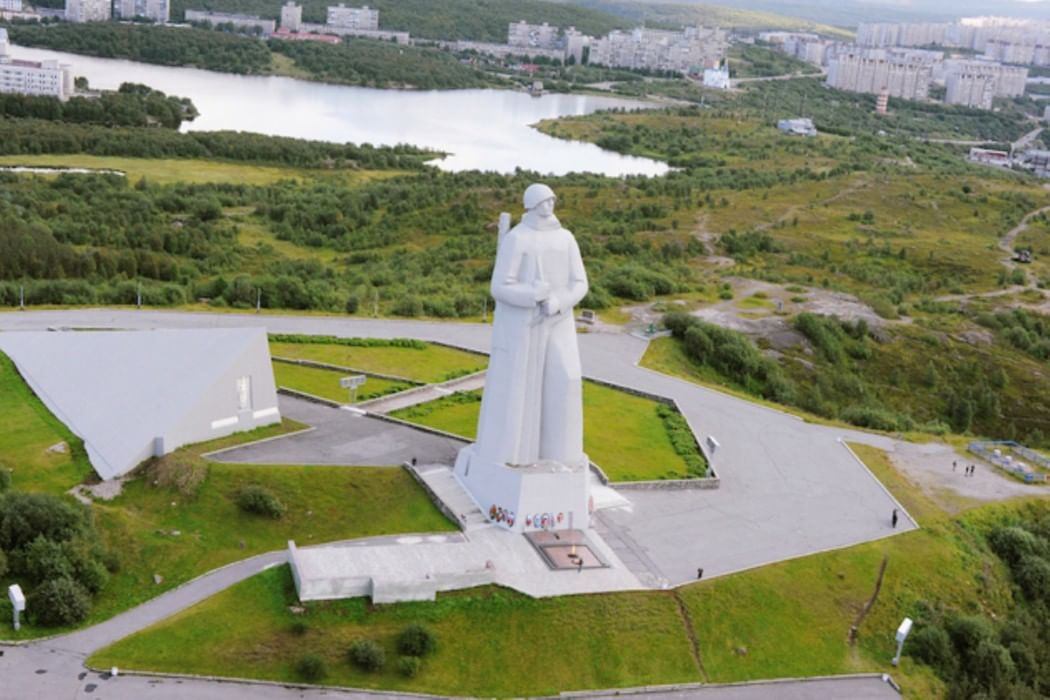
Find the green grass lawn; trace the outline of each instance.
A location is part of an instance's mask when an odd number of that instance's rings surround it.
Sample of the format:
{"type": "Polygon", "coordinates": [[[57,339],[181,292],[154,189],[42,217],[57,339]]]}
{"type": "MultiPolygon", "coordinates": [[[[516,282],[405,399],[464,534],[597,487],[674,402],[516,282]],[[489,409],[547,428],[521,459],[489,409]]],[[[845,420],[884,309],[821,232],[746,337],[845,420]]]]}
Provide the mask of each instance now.
{"type": "MultiPolygon", "coordinates": [[[[702,679],[690,657],[687,630],[672,593],[662,591],[535,600],[491,587],[440,595],[437,602],[371,606],[363,599],[308,604],[302,617],[288,611],[295,595],[287,569],[269,570],[101,652],[88,661],[92,666],[225,675],[287,681],[299,680],[291,665],[304,653],[317,652],[327,659],[329,684],[448,694],[499,696],[553,693],[562,690],[680,682],[702,679]],[[418,678],[407,681],[392,670],[396,653],[391,640],[400,628],[412,622],[422,622],[438,634],[439,652],[426,660],[418,678]],[[345,661],[348,644],[358,638],[376,639],[387,649],[388,668],[379,674],[362,674],[345,661]],[[308,628],[297,636],[291,625],[300,619],[308,628]]],[[[930,670],[905,656],[896,670],[889,663],[895,651],[894,632],[903,616],[917,617],[925,606],[1004,615],[1012,597],[1004,566],[989,551],[979,533],[1000,519],[1032,507],[1047,511],[1047,502],[1031,499],[977,508],[954,519],[891,465],[885,453],[870,447],[851,445],[920,523],[922,529],[871,543],[815,555],[682,587],[677,592],[690,615],[707,679],[712,682],[863,672],[889,672],[904,689],[904,697],[943,698],[946,689],[930,670]],[[882,557],[889,560],[881,594],[862,626],[855,647],[847,643],[848,630],[873,589],[882,557]]]]}
{"type": "Polygon", "coordinates": [[[424,383],[436,383],[455,377],[483,370],[487,367],[487,357],[439,345],[427,344],[423,347],[375,346],[355,346],[335,344],[270,342],[271,355],[295,359],[305,359],[372,372],[402,377],[424,383]]]}
{"type": "MultiPolygon", "coordinates": [[[[273,367],[277,386],[304,392],[343,403],[348,403],[350,399],[349,390],[339,387],[339,380],[347,375],[347,372],[297,365],[274,360],[273,367]]],[[[364,385],[357,390],[357,401],[362,401],[411,388],[412,384],[373,377],[368,377],[364,385]]]]}
{"type": "Polygon", "coordinates": [[[0,447],[0,465],[13,470],[13,489],[60,494],[79,483],[93,471],[81,441],[56,418],[47,409],[32,392],[19,375],[12,361],[0,352],[0,447]],[[68,445],[68,452],[49,452],[47,448],[63,442],[68,445]]]}
{"type": "MultiPolygon", "coordinates": [[[[684,459],[675,452],[663,422],[657,414],[657,402],[590,382],[584,382],[584,447],[590,459],[600,466],[613,481],[634,481],[667,478],[685,478],[687,474],[684,459]]],[[[457,394],[414,407],[393,412],[392,415],[469,438],[475,437],[480,405],[480,391],[457,394]]]]}
{"type": "Polygon", "coordinates": [[[292,666],[304,653],[319,653],[327,662],[327,684],[456,695],[508,696],[557,694],[561,690],[630,686],[664,682],[700,680],[673,597],[666,593],[623,593],[536,600],[504,589],[489,587],[439,595],[437,602],[374,606],[361,599],[308,604],[306,614],[296,615],[288,609],[297,602],[287,566],[264,572],[157,625],[99,652],[88,661],[93,666],[262,678],[278,681],[300,681],[292,666]],[[425,660],[420,674],[410,681],[397,674],[394,636],[411,622],[423,622],[438,636],[438,651],[425,660]],[[357,638],[374,639],[386,648],[387,667],[379,673],[360,672],[347,661],[347,648],[357,638]],[[297,620],[306,623],[308,630],[299,636],[291,630],[297,620]]]}

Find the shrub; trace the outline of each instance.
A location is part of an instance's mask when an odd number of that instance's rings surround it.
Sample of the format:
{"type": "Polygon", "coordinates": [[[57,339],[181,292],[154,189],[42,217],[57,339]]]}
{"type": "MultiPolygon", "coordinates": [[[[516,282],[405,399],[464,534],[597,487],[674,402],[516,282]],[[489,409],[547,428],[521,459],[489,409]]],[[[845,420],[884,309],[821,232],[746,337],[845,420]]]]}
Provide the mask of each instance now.
{"type": "Polygon", "coordinates": [[[403,656],[399,658],[397,666],[400,674],[407,678],[414,678],[418,673],[421,667],[422,663],[420,658],[415,656],[403,656]]]}
{"type": "Polygon", "coordinates": [[[397,639],[397,648],[400,653],[409,657],[423,657],[433,652],[436,647],[436,638],[428,628],[418,623],[414,623],[404,628],[397,639]]]}
{"type": "Polygon", "coordinates": [[[60,543],[54,542],[42,536],[39,536],[21,552],[19,570],[33,582],[43,582],[55,579],[72,579],[74,575],[74,567],[68,549],[60,543]]]}
{"type": "Polygon", "coordinates": [[[1013,569],[1025,558],[1032,555],[1040,554],[1043,546],[1037,537],[1022,527],[1014,526],[1003,526],[996,528],[990,532],[987,539],[991,549],[1013,569]]]}
{"type": "Polygon", "coordinates": [[[379,644],[372,640],[364,640],[360,639],[354,641],[351,645],[349,651],[350,660],[355,665],[365,671],[374,672],[380,670],[385,664],[385,651],[379,644]]]}
{"type": "Polygon", "coordinates": [[[240,489],[237,494],[237,504],[242,511],[275,519],[280,519],[286,511],[286,507],[270,490],[258,485],[249,485],[240,489]]]}
{"type": "Polygon", "coordinates": [[[200,460],[196,460],[183,453],[175,452],[162,457],[153,459],[145,466],[143,476],[147,484],[158,488],[171,489],[186,497],[191,497],[195,495],[206,478],[208,470],[207,464],[200,460]]]}
{"type": "Polygon", "coordinates": [[[85,619],[90,614],[91,604],[89,595],[81,585],[67,578],[47,580],[39,586],[30,594],[27,606],[35,623],[44,626],[58,626],[75,624],[85,619]]]}
{"type": "Polygon", "coordinates": [[[301,657],[295,664],[295,671],[300,677],[309,682],[315,682],[324,678],[327,674],[327,669],[324,661],[318,654],[308,654],[301,657]]]}
{"type": "Polygon", "coordinates": [[[0,579],[2,579],[6,574],[8,570],[8,562],[6,554],[0,549],[0,579]]]}
{"type": "Polygon", "coordinates": [[[1014,577],[1026,597],[1032,600],[1039,600],[1050,601],[1050,562],[1041,557],[1033,555],[1025,555],[1020,560],[1018,564],[1014,569],[1014,577]]]}
{"type": "Polygon", "coordinates": [[[88,522],[86,508],[48,494],[26,493],[14,491],[0,496],[0,548],[10,552],[28,545],[39,536],[55,542],[67,541],[86,531],[88,522]]]}
{"type": "Polygon", "coordinates": [[[0,463],[0,493],[6,492],[10,487],[12,479],[12,471],[0,463]]]}
{"type": "Polygon", "coordinates": [[[358,311],[360,304],[360,300],[358,296],[354,295],[349,295],[345,303],[345,310],[347,314],[354,314],[358,311]]]}
{"type": "Polygon", "coordinates": [[[943,628],[935,625],[920,627],[911,637],[908,642],[909,655],[934,668],[943,677],[949,677],[955,662],[954,652],[948,635],[943,628]]]}
{"type": "Polygon", "coordinates": [[[309,630],[309,625],[305,621],[301,620],[297,620],[293,622],[290,628],[291,632],[296,635],[299,636],[305,635],[309,630]]]}
{"type": "Polygon", "coordinates": [[[992,624],[985,618],[978,616],[958,616],[950,619],[946,626],[946,631],[951,639],[961,663],[965,666],[969,665],[978,647],[982,641],[994,641],[996,636],[992,624]]]}

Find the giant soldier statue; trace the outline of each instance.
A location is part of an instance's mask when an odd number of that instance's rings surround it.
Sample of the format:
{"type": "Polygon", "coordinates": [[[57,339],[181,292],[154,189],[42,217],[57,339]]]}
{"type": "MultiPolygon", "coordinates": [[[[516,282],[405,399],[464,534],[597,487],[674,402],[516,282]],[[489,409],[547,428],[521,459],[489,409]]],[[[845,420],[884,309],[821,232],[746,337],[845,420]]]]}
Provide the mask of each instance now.
{"type": "Polygon", "coordinates": [[[516,530],[587,527],[589,512],[587,488],[588,460],[583,451],[582,412],[582,382],[573,308],[588,293],[587,277],[575,238],[554,217],[555,195],[547,185],[533,184],[524,192],[525,213],[520,223],[508,232],[503,224],[490,290],[496,301],[491,353],[478,426],[477,442],[459,452],[455,473],[485,513],[496,522],[516,530]]]}

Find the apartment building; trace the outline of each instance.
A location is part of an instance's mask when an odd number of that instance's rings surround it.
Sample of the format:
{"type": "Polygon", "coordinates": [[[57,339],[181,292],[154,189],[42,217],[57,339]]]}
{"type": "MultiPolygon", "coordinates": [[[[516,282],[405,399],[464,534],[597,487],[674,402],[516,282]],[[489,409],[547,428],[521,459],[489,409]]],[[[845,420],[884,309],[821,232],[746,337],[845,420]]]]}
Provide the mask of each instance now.
{"type": "Polygon", "coordinates": [[[365,6],[359,8],[347,7],[343,2],[336,6],[328,6],[326,24],[335,27],[342,27],[356,30],[377,31],[379,27],[379,11],[365,6]]]}
{"type": "Polygon", "coordinates": [[[302,27],[302,6],[297,4],[293,0],[289,0],[286,4],[281,7],[280,22],[280,27],[290,32],[295,33],[300,31],[302,27]]]}
{"type": "Polygon", "coordinates": [[[854,50],[841,52],[829,61],[826,83],[829,87],[848,91],[878,95],[885,91],[889,97],[912,100],[927,100],[933,73],[931,64],[896,56],[890,52],[882,50],[854,50]]]}
{"type": "Polygon", "coordinates": [[[539,25],[531,24],[523,20],[508,24],[508,38],[507,42],[509,46],[522,48],[557,49],[562,47],[561,33],[560,29],[545,22],[539,25]]]}
{"type": "Polygon", "coordinates": [[[701,71],[704,67],[716,67],[724,57],[728,45],[724,30],[699,27],[690,27],[681,32],[677,32],[639,28],[629,32],[616,31],[592,42],[589,63],[626,68],[682,72],[701,71]]]}
{"type": "Polygon", "coordinates": [[[123,19],[129,19],[137,17],[141,17],[160,23],[168,23],[170,16],[170,5],[169,0],[114,0],[113,9],[116,16],[123,19]]]}
{"type": "Polygon", "coordinates": [[[110,0],[66,0],[65,11],[65,21],[80,23],[98,21],[107,21],[111,19],[111,7],[110,0]]]}

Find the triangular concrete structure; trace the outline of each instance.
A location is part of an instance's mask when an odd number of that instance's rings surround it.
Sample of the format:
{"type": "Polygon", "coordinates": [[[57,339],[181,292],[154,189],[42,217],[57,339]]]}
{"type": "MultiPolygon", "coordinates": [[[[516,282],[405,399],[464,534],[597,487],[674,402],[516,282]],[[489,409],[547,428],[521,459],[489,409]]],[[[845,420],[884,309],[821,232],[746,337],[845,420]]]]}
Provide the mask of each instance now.
{"type": "Polygon", "coordinates": [[[207,440],[281,421],[265,330],[259,328],[182,330],[0,333],[0,350],[10,357],[24,378],[48,409],[84,441],[92,465],[104,480],[123,475],[148,457],[167,453],[185,444],[207,440]]]}

